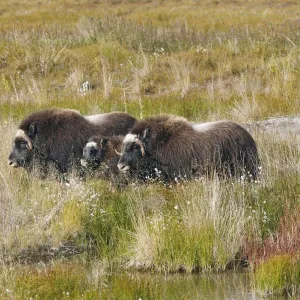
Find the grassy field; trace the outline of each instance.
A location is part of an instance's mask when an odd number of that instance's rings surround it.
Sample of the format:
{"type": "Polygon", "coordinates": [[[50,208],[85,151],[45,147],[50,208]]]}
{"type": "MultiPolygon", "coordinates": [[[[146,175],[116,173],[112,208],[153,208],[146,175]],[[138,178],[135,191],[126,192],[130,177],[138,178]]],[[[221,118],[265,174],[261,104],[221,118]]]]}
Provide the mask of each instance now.
{"type": "MultiPolygon", "coordinates": [[[[257,129],[250,129],[257,143],[262,163],[262,177],[258,182],[224,181],[203,179],[179,184],[166,188],[161,184],[130,185],[122,191],[111,190],[109,182],[93,179],[83,182],[73,178],[68,185],[50,179],[41,181],[28,175],[24,170],[8,168],[7,159],[18,123],[28,113],[48,107],[74,108],[85,114],[93,114],[115,110],[125,111],[139,118],[164,113],[178,114],[196,122],[227,119],[243,124],[283,115],[296,116],[300,111],[300,42],[299,3],[280,0],[225,1],[116,1],[56,1],[0,1],[0,109],[2,145],[0,149],[0,232],[0,294],[2,298],[24,299],[25,295],[36,295],[37,299],[61,297],[63,292],[69,291],[74,299],[92,299],[106,282],[101,279],[108,270],[123,268],[169,273],[178,271],[193,272],[219,271],[238,268],[245,260],[254,276],[253,283],[254,288],[268,294],[295,294],[299,292],[300,212],[299,140],[293,135],[282,136],[257,129]],[[97,273],[94,281],[81,269],[87,266],[97,273]]],[[[128,290],[128,298],[134,297],[134,291],[128,290]]]]}

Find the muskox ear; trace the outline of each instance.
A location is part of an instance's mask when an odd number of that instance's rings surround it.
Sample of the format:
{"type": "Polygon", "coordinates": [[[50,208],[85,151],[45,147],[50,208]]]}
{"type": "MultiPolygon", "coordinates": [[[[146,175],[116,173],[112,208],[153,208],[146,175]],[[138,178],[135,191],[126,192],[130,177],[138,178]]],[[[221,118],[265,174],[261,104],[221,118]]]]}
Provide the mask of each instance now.
{"type": "Polygon", "coordinates": [[[150,137],[150,129],[148,128],[146,128],[143,133],[143,137],[142,138],[143,142],[146,142],[150,137]]]}
{"type": "Polygon", "coordinates": [[[36,129],[36,125],[37,124],[33,123],[31,124],[30,125],[28,130],[28,134],[29,138],[33,139],[35,136],[37,131],[36,129]]]}

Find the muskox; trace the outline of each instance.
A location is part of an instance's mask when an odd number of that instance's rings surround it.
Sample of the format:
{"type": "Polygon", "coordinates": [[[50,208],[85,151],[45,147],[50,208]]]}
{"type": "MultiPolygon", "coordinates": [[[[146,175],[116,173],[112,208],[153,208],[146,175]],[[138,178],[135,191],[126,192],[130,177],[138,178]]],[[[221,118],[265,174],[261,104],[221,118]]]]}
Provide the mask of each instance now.
{"type": "Polygon", "coordinates": [[[93,116],[82,116],[78,111],[66,109],[53,108],[36,112],[25,118],[20,124],[14,140],[12,152],[10,153],[8,162],[11,167],[23,167],[30,171],[35,165],[40,172],[42,176],[47,175],[48,168],[51,166],[60,173],[65,173],[69,171],[72,166],[79,166],[82,150],[91,135],[101,134],[105,136],[122,135],[126,134],[132,128],[136,121],[135,118],[126,113],[120,112],[115,112],[93,116]]]}
{"type": "Polygon", "coordinates": [[[123,141],[121,155],[118,163],[118,167],[121,172],[144,174],[150,177],[160,176],[165,181],[202,176],[217,174],[222,177],[236,177],[248,175],[248,179],[257,179],[259,168],[259,159],[257,149],[255,142],[249,133],[242,127],[235,123],[228,121],[222,121],[199,124],[189,124],[185,118],[169,115],[163,115],[138,121],[123,141]]]}
{"type": "Polygon", "coordinates": [[[121,151],[122,142],[125,136],[119,136],[105,137],[97,135],[90,138],[88,142],[84,147],[82,156],[81,161],[81,165],[84,166],[86,174],[90,177],[93,178],[108,180],[110,181],[110,186],[112,189],[117,188],[119,189],[125,186],[129,183],[130,179],[127,174],[124,174],[119,171],[117,166],[119,158],[119,151],[121,151]]]}
{"type": "Polygon", "coordinates": [[[87,168],[90,173],[98,173],[98,175],[105,177],[118,173],[118,169],[117,165],[118,163],[119,157],[117,153],[121,151],[122,141],[123,143],[124,136],[120,136],[106,137],[97,135],[90,138],[88,142],[83,149],[81,161],[81,165],[87,168]]]}

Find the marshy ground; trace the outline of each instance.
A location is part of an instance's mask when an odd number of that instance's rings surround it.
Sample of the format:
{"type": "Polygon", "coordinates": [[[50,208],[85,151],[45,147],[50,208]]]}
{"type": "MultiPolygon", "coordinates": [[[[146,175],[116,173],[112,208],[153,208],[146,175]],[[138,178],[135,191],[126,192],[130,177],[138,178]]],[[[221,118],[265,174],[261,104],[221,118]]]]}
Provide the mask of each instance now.
{"type": "MultiPolygon", "coordinates": [[[[299,291],[300,211],[299,122],[300,102],[300,25],[299,20],[300,4],[281,0],[267,1],[74,1],[0,1],[0,129],[1,133],[0,162],[0,294],[3,299],[56,298],[93,299],[97,297],[121,299],[157,298],[168,290],[176,291],[177,278],[161,290],[156,279],[135,275],[135,270],[165,274],[182,271],[188,276],[193,272],[213,275],[217,272],[236,269],[243,263],[248,271],[246,290],[261,295],[282,294],[295,295],[299,291]],[[83,114],[94,114],[116,110],[125,111],[139,118],[162,113],[181,115],[194,122],[229,119],[246,126],[257,142],[262,164],[262,175],[259,181],[250,183],[239,180],[222,181],[204,178],[189,182],[182,182],[167,188],[162,184],[130,185],[122,191],[111,191],[110,182],[90,179],[84,182],[72,177],[69,184],[61,183],[50,178],[42,181],[19,169],[11,169],[6,163],[18,122],[33,111],[53,106],[78,109],[83,114]],[[121,276],[111,277],[113,272],[121,272],[121,276]]],[[[192,297],[188,287],[180,299],[192,297]]],[[[211,285],[206,282],[198,284],[197,288],[211,285]]],[[[218,286],[226,286],[222,278],[218,286]]],[[[189,287],[190,283],[181,282],[182,286],[189,287]]]]}

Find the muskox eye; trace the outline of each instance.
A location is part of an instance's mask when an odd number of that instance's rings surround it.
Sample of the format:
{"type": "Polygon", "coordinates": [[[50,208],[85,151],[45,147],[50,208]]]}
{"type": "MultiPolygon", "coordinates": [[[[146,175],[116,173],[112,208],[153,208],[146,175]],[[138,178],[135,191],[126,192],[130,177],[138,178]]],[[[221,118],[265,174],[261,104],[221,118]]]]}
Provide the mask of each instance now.
{"type": "Polygon", "coordinates": [[[91,150],[91,155],[97,155],[98,152],[97,149],[93,148],[91,150]]]}
{"type": "Polygon", "coordinates": [[[20,141],[16,143],[16,146],[23,149],[26,148],[28,143],[25,141],[20,141]]]}
{"type": "Polygon", "coordinates": [[[135,145],[132,145],[131,149],[134,150],[139,150],[140,148],[141,147],[137,144],[133,144],[135,145]]]}

